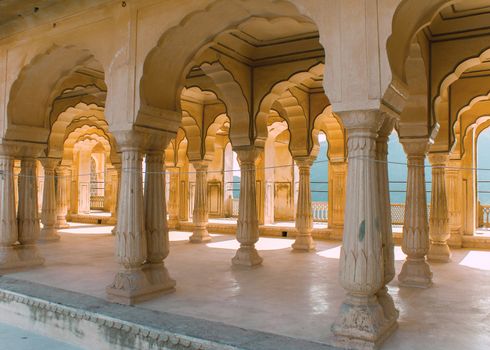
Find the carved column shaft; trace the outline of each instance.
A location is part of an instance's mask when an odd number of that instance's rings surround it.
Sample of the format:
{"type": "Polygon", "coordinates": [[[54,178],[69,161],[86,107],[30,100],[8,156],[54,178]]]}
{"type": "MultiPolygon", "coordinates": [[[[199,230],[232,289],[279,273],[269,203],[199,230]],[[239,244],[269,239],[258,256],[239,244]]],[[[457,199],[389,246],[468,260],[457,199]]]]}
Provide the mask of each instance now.
{"type": "Polygon", "coordinates": [[[208,164],[204,162],[194,162],[193,165],[196,171],[196,181],[194,198],[193,217],[193,223],[194,227],[192,236],[189,238],[190,242],[195,243],[207,242],[211,240],[211,238],[207,230],[208,220],[207,195],[207,172],[208,164]]]}
{"type": "Polygon", "coordinates": [[[64,166],[59,166],[56,168],[57,180],[57,190],[56,195],[57,213],[57,217],[56,228],[65,228],[69,226],[67,223],[66,218],[68,212],[69,188],[71,182],[70,169],[64,166]]]}
{"type": "Polygon", "coordinates": [[[366,343],[371,346],[387,336],[393,329],[393,324],[386,319],[382,308],[375,295],[383,285],[384,281],[383,256],[379,193],[378,186],[376,155],[376,144],[377,132],[384,118],[378,111],[353,111],[340,113],[340,116],[348,132],[348,164],[347,187],[343,244],[340,257],[340,282],[347,292],[347,296],[332,329],[338,340],[350,344],[354,341],[362,344],[366,343]]]}
{"type": "Polygon", "coordinates": [[[428,288],[432,283],[432,273],[425,257],[429,249],[429,232],[427,211],[424,162],[429,143],[427,139],[410,139],[401,141],[407,155],[408,169],[405,211],[403,233],[402,250],[408,256],[398,277],[401,286],[428,288]]]}
{"type": "Polygon", "coordinates": [[[240,243],[240,247],[232,261],[233,265],[238,265],[252,267],[262,263],[262,259],[255,248],[255,243],[259,240],[258,221],[258,217],[256,199],[255,161],[259,153],[254,146],[235,149],[240,163],[240,171],[241,175],[240,184],[239,213],[237,224],[237,239],[240,243]]]}
{"type": "Polygon", "coordinates": [[[308,158],[299,158],[295,160],[299,169],[299,184],[297,205],[295,226],[298,232],[296,239],[292,246],[296,250],[310,251],[315,249],[315,244],[312,238],[313,223],[310,181],[310,169],[314,159],[308,158]]]}
{"type": "Polygon", "coordinates": [[[169,169],[169,195],[168,208],[169,222],[169,226],[176,228],[179,222],[179,168],[176,167],[169,169]]]}
{"type": "Polygon", "coordinates": [[[431,209],[429,221],[430,245],[428,256],[429,260],[445,262],[450,261],[451,253],[447,242],[450,237],[448,207],[446,192],[446,179],[445,168],[449,159],[447,154],[429,154],[429,159],[432,166],[432,182],[431,205],[431,209]]]}
{"type": "Polygon", "coordinates": [[[21,160],[21,170],[18,181],[19,195],[18,212],[17,216],[18,218],[19,240],[20,244],[34,244],[39,237],[40,233],[40,228],[38,204],[37,193],[36,162],[34,158],[27,158],[21,160]]]}
{"type": "Polygon", "coordinates": [[[165,175],[163,157],[163,151],[158,150],[148,152],[146,156],[145,191],[145,210],[147,241],[147,261],[148,277],[153,289],[157,288],[161,292],[174,290],[175,285],[175,281],[171,279],[164,265],[164,259],[168,256],[170,247],[169,240],[169,234],[167,222],[165,192],[165,175]]]}
{"type": "Polygon", "coordinates": [[[43,227],[40,233],[40,241],[52,241],[59,240],[60,238],[55,227],[57,218],[56,192],[55,181],[55,168],[59,161],[58,159],[48,158],[40,159],[44,169],[44,176],[43,199],[41,216],[41,220],[43,227]]]}
{"type": "Polygon", "coordinates": [[[391,322],[396,323],[399,315],[399,313],[395,306],[392,298],[388,293],[388,289],[386,286],[395,276],[394,251],[392,224],[390,196],[388,169],[388,145],[389,137],[394,127],[395,119],[385,114],[384,122],[378,133],[378,137],[376,141],[376,154],[378,178],[378,188],[380,199],[380,225],[382,238],[383,254],[383,266],[384,274],[383,287],[377,293],[378,300],[383,308],[385,316],[391,322]]]}
{"type": "Polygon", "coordinates": [[[148,261],[152,263],[160,263],[169,255],[169,242],[167,222],[166,217],[165,194],[165,177],[163,169],[163,156],[162,152],[157,151],[155,152],[147,153],[146,158],[145,189],[145,204],[146,226],[148,254],[148,261]]]}
{"type": "MultiPolygon", "coordinates": [[[[14,185],[14,157],[6,154],[0,154],[0,223],[1,227],[0,234],[0,247],[10,247],[18,241],[18,230],[15,206],[14,185]]],[[[2,256],[2,252],[0,250],[0,261],[3,265],[5,257],[2,256]]]]}

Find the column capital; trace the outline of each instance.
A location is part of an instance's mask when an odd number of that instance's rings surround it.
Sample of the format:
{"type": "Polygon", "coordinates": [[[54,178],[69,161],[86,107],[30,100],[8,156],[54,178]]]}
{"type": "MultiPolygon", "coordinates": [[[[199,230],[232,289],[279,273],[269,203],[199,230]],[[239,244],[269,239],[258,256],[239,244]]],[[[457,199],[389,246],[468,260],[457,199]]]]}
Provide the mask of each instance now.
{"type": "Polygon", "coordinates": [[[138,150],[142,152],[160,151],[163,153],[171,139],[174,135],[167,132],[149,132],[137,130],[131,130],[127,131],[117,131],[113,133],[116,139],[117,144],[120,151],[129,150],[138,150]]]}
{"type": "Polygon", "coordinates": [[[310,156],[305,156],[301,157],[295,157],[294,160],[297,164],[298,167],[311,167],[316,157],[310,156]]]}
{"type": "Polygon", "coordinates": [[[342,121],[343,125],[350,133],[358,131],[364,132],[369,131],[373,133],[377,133],[383,122],[385,118],[385,114],[380,112],[379,110],[356,110],[352,111],[345,111],[337,113],[342,121]]]}
{"type": "Polygon", "coordinates": [[[241,162],[255,162],[255,161],[260,154],[260,153],[263,149],[263,148],[255,146],[256,145],[249,145],[247,146],[241,146],[233,147],[233,152],[234,150],[237,154],[238,160],[241,162]]]}
{"type": "Polygon", "coordinates": [[[378,132],[378,141],[383,142],[387,141],[392,132],[397,121],[397,118],[393,117],[393,116],[388,114],[384,114],[384,119],[382,123],[378,132]]]}
{"type": "Polygon", "coordinates": [[[0,144],[0,154],[11,156],[15,156],[19,158],[36,158],[42,155],[45,150],[46,146],[44,145],[28,143],[29,142],[9,141],[8,142],[0,144]]]}
{"type": "Polygon", "coordinates": [[[425,157],[428,151],[431,141],[428,137],[423,137],[421,138],[404,138],[400,139],[405,152],[409,156],[420,156],[425,157]]]}
{"type": "Polygon", "coordinates": [[[449,155],[446,153],[429,153],[428,156],[429,161],[432,166],[446,166],[449,160],[449,155]]]}
{"type": "Polygon", "coordinates": [[[192,164],[196,171],[199,170],[207,170],[208,167],[211,162],[210,160],[194,160],[189,162],[192,164]]]}
{"type": "Polygon", "coordinates": [[[62,159],[56,158],[45,157],[43,158],[39,158],[39,160],[44,168],[48,170],[53,170],[57,167],[61,160],[62,159]]]}

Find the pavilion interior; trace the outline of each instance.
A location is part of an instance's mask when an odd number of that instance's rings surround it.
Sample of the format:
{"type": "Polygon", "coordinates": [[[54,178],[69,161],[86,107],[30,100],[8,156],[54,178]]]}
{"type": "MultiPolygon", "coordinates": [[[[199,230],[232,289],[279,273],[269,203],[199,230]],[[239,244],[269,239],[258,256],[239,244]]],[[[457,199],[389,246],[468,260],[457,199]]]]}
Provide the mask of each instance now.
{"type": "MultiPolygon", "coordinates": [[[[352,32],[353,20],[349,16],[326,24],[326,5],[319,0],[293,2],[265,0],[205,0],[175,7],[159,0],[118,2],[97,0],[90,2],[99,22],[84,17],[79,4],[65,5],[74,21],[58,20],[60,2],[38,1],[47,18],[34,17],[32,29],[19,21],[32,4],[0,8],[0,48],[0,248],[1,274],[141,308],[190,316],[339,347],[357,349],[382,348],[483,349],[490,348],[489,299],[486,292],[490,287],[490,203],[484,200],[490,157],[479,144],[490,123],[490,0],[418,0],[384,1],[387,11],[376,12],[380,20],[373,43],[371,19],[352,32]],[[24,40],[38,21],[49,19],[49,32],[24,40]],[[397,170],[403,174],[401,197],[392,196],[398,181],[390,181],[397,170]],[[133,15],[139,18],[137,34],[124,32],[133,15]],[[402,159],[390,159],[394,142],[403,152],[402,159]],[[160,29],[161,16],[170,13],[173,20],[160,29]],[[363,316],[367,321],[365,329],[355,324],[363,316]],[[120,44],[127,33],[133,46],[120,44]],[[336,25],[344,36],[334,34],[336,25]]],[[[344,16],[358,7],[334,0],[331,5],[344,16]]]]}

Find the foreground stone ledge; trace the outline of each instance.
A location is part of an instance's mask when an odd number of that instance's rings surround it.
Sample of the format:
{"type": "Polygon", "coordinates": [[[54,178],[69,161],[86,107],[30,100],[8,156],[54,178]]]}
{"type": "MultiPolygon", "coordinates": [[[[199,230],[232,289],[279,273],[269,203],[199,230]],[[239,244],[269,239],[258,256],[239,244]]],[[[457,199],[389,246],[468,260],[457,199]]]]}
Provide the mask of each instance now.
{"type": "Polygon", "coordinates": [[[221,323],[184,316],[110,303],[102,299],[26,281],[0,276],[0,321],[33,332],[47,335],[55,339],[85,348],[96,349],[168,349],[177,350],[202,349],[233,350],[238,349],[249,350],[272,349],[291,350],[304,349],[319,350],[336,349],[328,345],[231,326],[221,323]]]}

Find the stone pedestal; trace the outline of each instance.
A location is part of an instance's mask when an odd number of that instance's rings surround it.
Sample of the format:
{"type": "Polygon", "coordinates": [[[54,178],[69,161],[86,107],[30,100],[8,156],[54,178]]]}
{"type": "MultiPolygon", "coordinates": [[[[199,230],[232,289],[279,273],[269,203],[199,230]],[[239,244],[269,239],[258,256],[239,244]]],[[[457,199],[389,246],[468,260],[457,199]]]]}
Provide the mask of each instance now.
{"type": "Polygon", "coordinates": [[[49,241],[56,241],[60,239],[56,229],[57,213],[55,179],[55,169],[59,162],[59,159],[49,158],[40,159],[44,169],[44,176],[43,199],[41,216],[41,220],[43,227],[40,233],[39,240],[44,242],[49,241]]]}
{"type": "Polygon", "coordinates": [[[175,168],[168,169],[169,173],[169,190],[168,213],[168,226],[175,229],[179,228],[179,174],[180,172],[178,167],[173,167],[175,168]]]}
{"type": "Polygon", "coordinates": [[[196,181],[193,212],[193,233],[189,239],[190,243],[202,243],[211,241],[211,237],[208,232],[207,227],[208,223],[207,190],[207,170],[208,166],[207,162],[192,162],[193,165],[196,171],[196,181]]]}
{"type": "Polygon", "coordinates": [[[175,290],[176,282],[170,278],[169,274],[164,264],[164,259],[169,255],[169,236],[165,203],[165,175],[163,163],[163,151],[148,152],[146,158],[145,202],[146,213],[147,251],[147,258],[145,266],[150,281],[153,287],[159,287],[160,292],[170,292],[175,290]]]}
{"type": "Polygon", "coordinates": [[[380,201],[380,225],[382,238],[383,254],[383,269],[384,273],[383,286],[376,294],[379,302],[383,309],[385,317],[391,325],[391,327],[396,327],[399,313],[395,306],[393,299],[389,293],[386,286],[395,276],[394,253],[394,249],[392,227],[391,208],[389,186],[387,155],[388,155],[388,141],[396,120],[392,116],[384,115],[384,121],[378,133],[378,137],[376,141],[376,154],[378,178],[378,189],[380,201]]]}
{"type": "Polygon", "coordinates": [[[380,304],[376,294],[384,285],[384,265],[381,220],[379,208],[381,204],[379,195],[376,156],[376,142],[377,132],[384,118],[378,111],[353,111],[340,113],[342,121],[348,132],[348,166],[345,220],[343,242],[340,257],[340,283],[346,289],[347,294],[335,322],[332,326],[332,330],[336,337],[337,345],[349,348],[373,348],[377,346],[395,330],[394,323],[385,317],[383,308],[380,304]]]}
{"type": "Polygon", "coordinates": [[[57,207],[56,228],[58,229],[65,228],[69,227],[66,218],[68,212],[68,208],[69,188],[71,182],[71,178],[70,169],[65,166],[59,166],[56,168],[57,182],[56,203],[57,207]]]}
{"type": "Polygon", "coordinates": [[[426,255],[429,249],[429,231],[427,213],[424,161],[428,149],[429,141],[426,139],[403,139],[402,144],[407,155],[408,165],[407,188],[403,233],[402,250],[408,256],[398,277],[400,286],[426,288],[432,286],[432,274],[430,267],[426,261],[426,255]]]}
{"type": "Polygon", "coordinates": [[[253,267],[261,264],[263,259],[259,255],[255,247],[255,244],[259,238],[258,222],[256,202],[255,164],[255,160],[260,152],[253,146],[235,148],[240,164],[240,170],[241,176],[240,185],[239,214],[237,222],[237,239],[240,243],[240,247],[232,260],[233,265],[249,267],[253,267]]]}
{"type": "Polygon", "coordinates": [[[295,160],[299,169],[299,185],[295,225],[298,232],[295,241],[292,246],[293,249],[297,251],[310,251],[315,250],[315,245],[311,233],[313,229],[312,204],[311,201],[310,178],[310,169],[314,158],[306,157],[304,158],[296,158],[295,160]]]}
{"type": "Polygon", "coordinates": [[[448,207],[446,193],[445,168],[449,159],[447,154],[429,154],[429,160],[432,166],[432,178],[431,209],[429,223],[430,247],[427,257],[429,261],[445,262],[449,262],[451,254],[450,249],[447,242],[450,237],[449,222],[448,207]]]}

